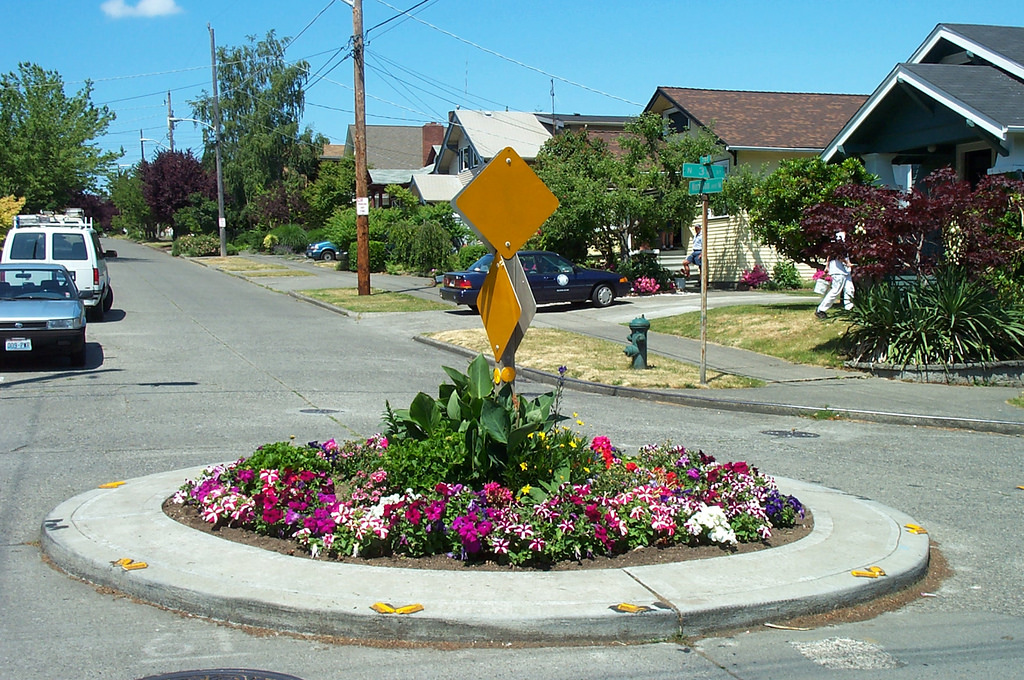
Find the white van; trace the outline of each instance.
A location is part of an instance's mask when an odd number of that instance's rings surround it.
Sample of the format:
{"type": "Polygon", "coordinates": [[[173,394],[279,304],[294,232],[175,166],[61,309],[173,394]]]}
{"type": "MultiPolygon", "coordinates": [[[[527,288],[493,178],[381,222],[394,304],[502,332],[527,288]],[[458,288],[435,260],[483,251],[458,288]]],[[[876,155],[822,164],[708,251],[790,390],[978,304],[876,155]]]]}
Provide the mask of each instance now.
{"type": "Polygon", "coordinates": [[[8,263],[39,262],[62,264],[72,275],[86,308],[88,321],[101,321],[104,315],[112,306],[113,296],[106,258],[116,257],[116,251],[103,250],[97,234],[92,227],[92,220],[83,216],[81,210],[70,210],[64,215],[43,214],[35,215],[19,215],[14,218],[14,224],[5,241],[0,262],[8,263]]]}

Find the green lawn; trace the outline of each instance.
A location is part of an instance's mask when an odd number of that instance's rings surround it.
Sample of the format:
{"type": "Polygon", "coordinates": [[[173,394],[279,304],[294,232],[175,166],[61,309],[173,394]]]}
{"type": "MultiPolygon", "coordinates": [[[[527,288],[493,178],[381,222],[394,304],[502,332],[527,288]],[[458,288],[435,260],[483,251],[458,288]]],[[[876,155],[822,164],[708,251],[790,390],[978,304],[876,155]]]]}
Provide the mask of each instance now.
{"type": "Polygon", "coordinates": [[[330,288],[326,289],[303,290],[298,292],[309,297],[358,313],[381,312],[412,312],[450,309],[449,305],[405,294],[375,289],[371,289],[370,295],[360,296],[357,288],[330,288]]]}
{"type": "MultiPolygon", "coordinates": [[[[816,319],[814,313],[817,297],[804,301],[767,305],[748,305],[709,309],[707,313],[707,340],[720,345],[739,348],[777,357],[796,363],[829,367],[841,367],[844,357],[839,352],[841,338],[848,326],[841,315],[830,312],[830,318],[824,321],[816,319]]],[[[693,312],[682,315],[651,320],[651,330],[695,339],[700,337],[700,312],[693,312]]]]}

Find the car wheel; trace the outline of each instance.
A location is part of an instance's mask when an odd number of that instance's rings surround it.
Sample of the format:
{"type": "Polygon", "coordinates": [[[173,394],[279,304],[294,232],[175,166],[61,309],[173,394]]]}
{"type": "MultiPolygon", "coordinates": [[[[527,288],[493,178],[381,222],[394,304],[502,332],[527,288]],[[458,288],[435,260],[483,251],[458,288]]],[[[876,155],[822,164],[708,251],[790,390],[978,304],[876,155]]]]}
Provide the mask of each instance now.
{"type": "Polygon", "coordinates": [[[321,257],[323,261],[331,261],[335,260],[335,255],[333,251],[328,250],[323,252],[321,257]]]}
{"type": "Polygon", "coordinates": [[[86,362],[86,351],[84,347],[82,349],[71,352],[70,357],[71,365],[77,368],[84,367],[86,362]]]}
{"type": "Polygon", "coordinates": [[[108,287],[107,291],[107,295],[102,303],[102,307],[104,312],[108,312],[112,307],[114,296],[113,292],[112,287],[108,287]]]}
{"type": "Polygon", "coordinates": [[[609,306],[613,302],[615,297],[614,292],[611,287],[605,284],[600,284],[593,290],[591,299],[595,307],[602,308],[609,306]]]}
{"type": "Polygon", "coordinates": [[[479,309],[477,305],[468,305],[469,309],[475,314],[479,314],[479,309]]]}
{"type": "Polygon", "coordinates": [[[86,314],[87,318],[87,322],[103,322],[105,311],[103,302],[95,306],[87,309],[86,314]]]}

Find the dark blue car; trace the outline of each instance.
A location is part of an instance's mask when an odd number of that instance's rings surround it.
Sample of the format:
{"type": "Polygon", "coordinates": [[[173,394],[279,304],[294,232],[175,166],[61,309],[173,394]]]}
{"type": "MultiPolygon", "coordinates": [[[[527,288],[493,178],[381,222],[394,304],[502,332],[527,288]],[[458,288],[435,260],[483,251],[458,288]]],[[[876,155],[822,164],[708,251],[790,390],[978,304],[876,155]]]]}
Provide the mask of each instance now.
{"type": "MultiPolygon", "coordinates": [[[[617,297],[629,294],[630,284],[626,277],[614,272],[586,268],[575,265],[556,253],[544,251],[519,251],[518,255],[525,272],[537,304],[590,301],[597,307],[607,307],[617,297]]],[[[490,253],[480,258],[465,271],[445,273],[440,291],[441,298],[459,304],[465,304],[476,311],[478,293],[494,258],[490,253]]]]}

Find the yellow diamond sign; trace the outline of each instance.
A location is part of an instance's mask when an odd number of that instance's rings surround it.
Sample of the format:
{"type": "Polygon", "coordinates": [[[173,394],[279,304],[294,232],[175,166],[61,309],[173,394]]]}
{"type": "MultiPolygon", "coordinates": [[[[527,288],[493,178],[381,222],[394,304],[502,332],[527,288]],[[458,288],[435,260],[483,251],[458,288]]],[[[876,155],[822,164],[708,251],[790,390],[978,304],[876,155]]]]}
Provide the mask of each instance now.
{"type": "Polygon", "coordinates": [[[492,159],[484,169],[453,200],[454,207],[477,231],[484,240],[492,245],[501,257],[508,259],[533,235],[558,206],[558,200],[527,164],[511,147],[507,147],[492,159]]]}
{"type": "Polygon", "coordinates": [[[522,309],[503,259],[495,257],[493,264],[490,268],[479,293],[477,303],[489,341],[490,348],[496,360],[500,360],[509,343],[518,324],[522,309]]]}

